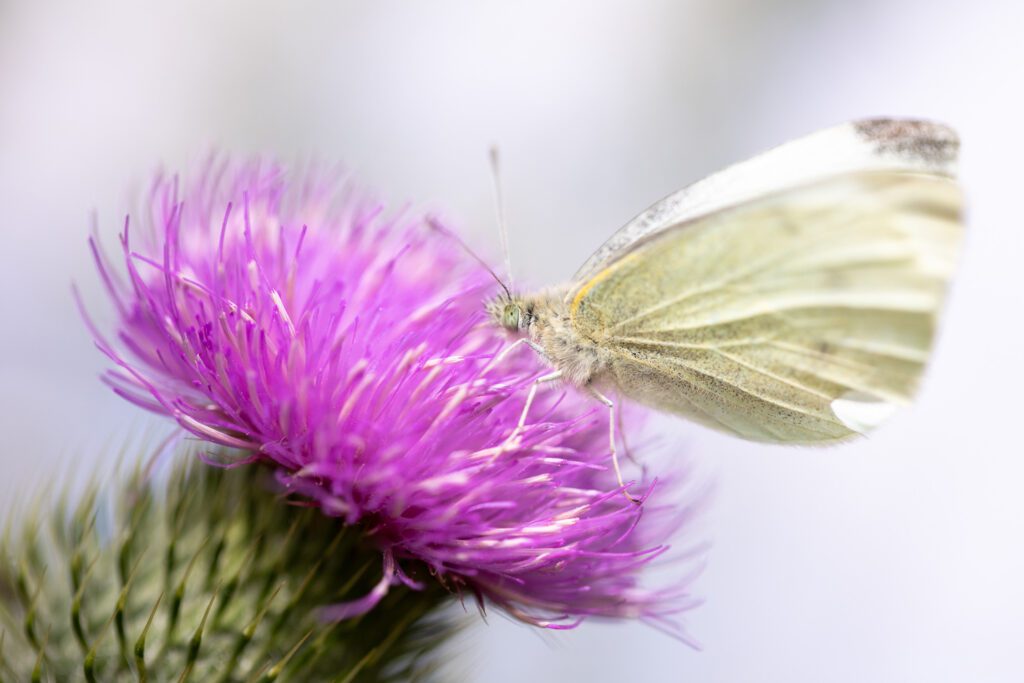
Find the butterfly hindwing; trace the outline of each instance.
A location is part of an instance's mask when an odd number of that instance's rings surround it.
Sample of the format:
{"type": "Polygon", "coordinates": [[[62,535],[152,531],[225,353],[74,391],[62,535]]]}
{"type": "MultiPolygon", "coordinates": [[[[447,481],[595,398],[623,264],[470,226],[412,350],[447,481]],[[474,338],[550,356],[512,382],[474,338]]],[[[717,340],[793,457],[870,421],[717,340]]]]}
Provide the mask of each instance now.
{"type": "Polygon", "coordinates": [[[651,230],[572,288],[567,301],[574,330],[607,352],[611,378],[627,396],[754,440],[790,443],[820,443],[841,440],[874,426],[898,405],[909,402],[928,357],[939,312],[960,242],[961,193],[947,173],[941,145],[930,160],[889,167],[847,170],[793,187],[785,187],[708,213],[692,210],[693,217],[651,230]]]}

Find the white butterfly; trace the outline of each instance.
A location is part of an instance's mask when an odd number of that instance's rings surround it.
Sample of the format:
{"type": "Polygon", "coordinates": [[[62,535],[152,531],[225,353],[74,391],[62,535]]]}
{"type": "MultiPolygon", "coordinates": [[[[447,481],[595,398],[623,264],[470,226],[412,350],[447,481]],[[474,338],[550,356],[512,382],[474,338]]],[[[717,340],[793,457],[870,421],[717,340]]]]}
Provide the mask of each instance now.
{"type": "MultiPolygon", "coordinates": [[[[865,432],[911,399],[926,362],[962,235],[962,194],[953,174],[959,143],[951,128],[917,120],[871,119],[844,124],[791,142],[712,176],[658,202],[618,231],[580,268],[569,285],[526,297],[507,294],[487,304],[495,323],[519,335],[538,351],[555,369],[537,382],[561,379],[588,390],[614,411],[614,404],[599,389],[609,387],[632,399],[750,440],[794,444],[828,444],[865,432]]],[[[522,414],[524,423],[538,385],[533,385],[522,414]]],[[[614,455],[614,420],[609,420],[614,455]]]]}

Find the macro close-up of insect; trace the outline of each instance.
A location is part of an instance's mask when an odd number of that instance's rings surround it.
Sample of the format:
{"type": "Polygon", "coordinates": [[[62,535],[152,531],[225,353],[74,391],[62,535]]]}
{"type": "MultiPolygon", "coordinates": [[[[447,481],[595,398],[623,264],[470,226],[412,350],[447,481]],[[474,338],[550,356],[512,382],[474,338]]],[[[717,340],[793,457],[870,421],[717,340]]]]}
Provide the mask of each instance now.
{"type": "Polygon", "coordinates": [[[1024,465],[1019,445],[1024,234],[1015,148],[1024,102],[1013,75],[1024,62],[1024,3],[1001,0],[650,0],[523,3],[322,1],[303,3],[0,0],[0,158],[1,395],[0,681],[80,682],[605,683],[880,683],[1024,681],[1019,642],[1024,626],[1024,465]]]}
{"type": "Polygon", "coordinates": [[[585,389],[610,408],[611,451],[615,454],[614,403],[601,388],[748,440],[803,445],[831,444],[865,433],[911,399],[926,364],[961,240],[962,195],[954,176],[959,142],[953,130],[939,124],[916,120],[872,119],[843,124],[782,146],[712,176],[658,202],[619,230],[580,268],[568,286],[520,297],[507,291],[487,305],[494,321],[544,357],[554,370],[535,382],[524,407],[523,422],[540,383],[562,380],[585,389]]]}

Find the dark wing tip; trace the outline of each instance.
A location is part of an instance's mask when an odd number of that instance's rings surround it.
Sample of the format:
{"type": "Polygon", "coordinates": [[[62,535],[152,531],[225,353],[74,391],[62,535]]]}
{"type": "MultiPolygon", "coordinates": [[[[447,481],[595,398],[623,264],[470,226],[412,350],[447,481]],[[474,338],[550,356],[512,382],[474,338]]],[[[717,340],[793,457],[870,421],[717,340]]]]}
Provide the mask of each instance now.
{"type": "Polygon", "coordinates": [[[953,129],[943,124],[929,121],[910,119],[874,118],[853,122],[854,129],[861,138],[874,145],[877,153],[943,166],[955,163],[958,155],[959,147],[959,138],[953,129]]]}

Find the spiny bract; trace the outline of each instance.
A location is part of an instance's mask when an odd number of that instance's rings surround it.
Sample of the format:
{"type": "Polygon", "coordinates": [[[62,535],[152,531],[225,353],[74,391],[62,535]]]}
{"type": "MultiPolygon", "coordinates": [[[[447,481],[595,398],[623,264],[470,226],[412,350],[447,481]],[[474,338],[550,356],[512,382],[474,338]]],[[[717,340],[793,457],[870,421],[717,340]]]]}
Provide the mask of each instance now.
{"type": "Polygon", "coordinates": [[[309,509],[285,504],[273,489],[277,486],[266,467],[225,470],[200,465],[192,453],[182,453],[171,474],[156,478],[137,472],[115,484],[93,485],[72,512],[66,508],[67,494],[50,507],[37,506],[18,529],[9,527],[3,541],[0,583],[2,646],[0,650],[0,681],[193,681],[229,683],[248,681],[384,681],[429,678],[438,660],[425,654],[457,630],[454,622],[439,609],[447,596],[437,585],[421,591],[397,587],[372,612],[357,620],[325,624],[319,617],[321,605],[359,595],[369,590],[380,553],[364,545],[357,530],[309,509]]]}

